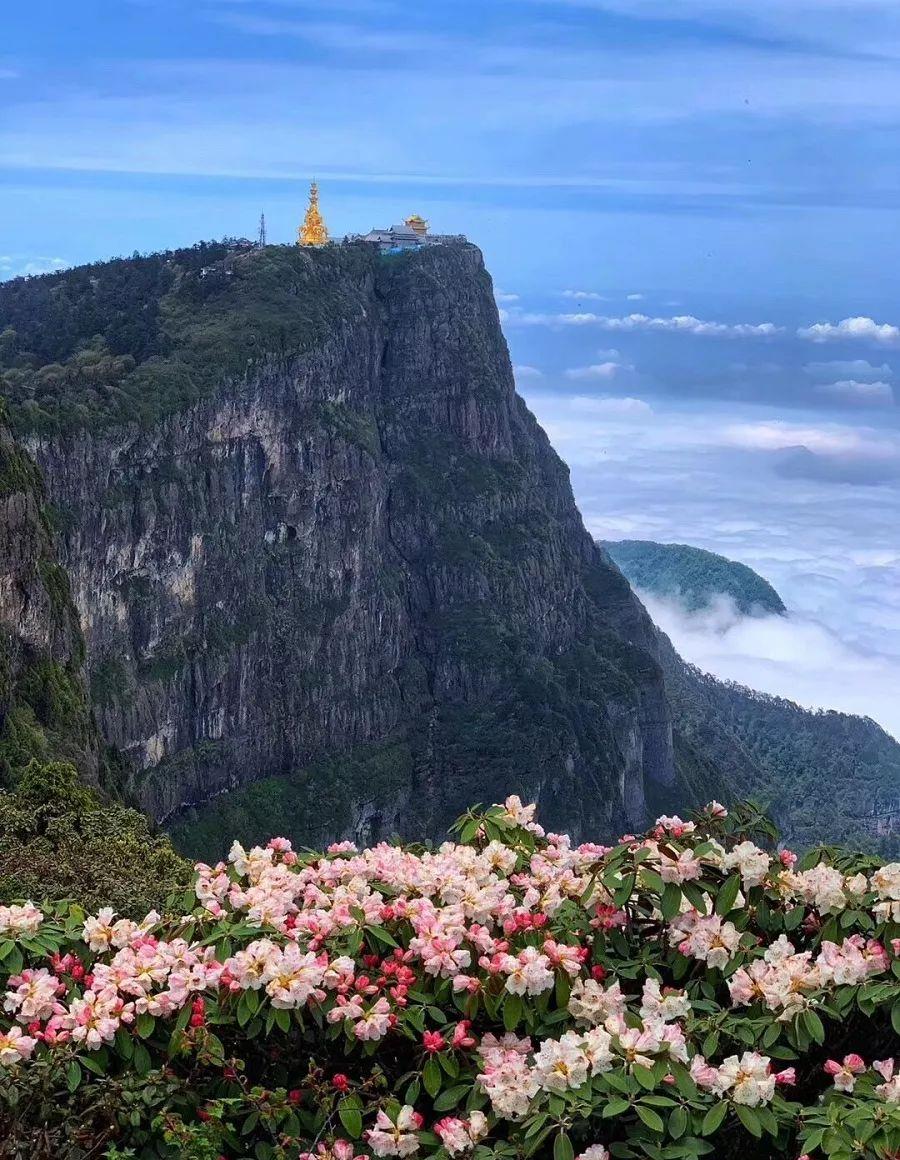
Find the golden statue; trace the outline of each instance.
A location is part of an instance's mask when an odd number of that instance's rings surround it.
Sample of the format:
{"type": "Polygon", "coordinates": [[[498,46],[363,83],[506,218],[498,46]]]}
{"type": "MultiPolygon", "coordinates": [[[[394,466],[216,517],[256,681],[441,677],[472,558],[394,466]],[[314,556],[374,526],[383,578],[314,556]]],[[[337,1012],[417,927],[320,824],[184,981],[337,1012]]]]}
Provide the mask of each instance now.
{"type": "Polygon", "coordinates": [[[326,244],[328,240],[328,233],[327,228],[319,208],[319,196],[317,183],[313,181],[310,186],[309,205],[303,222],[298,231],[298,245],[307,246],[320,246],[326,244]]]}
{"type": "Polygon", "coordinates": [[[405,224],[411,228],[419,237],[423,237],[427,234],[428,228],[428,222],[418,214],[413,214],[405,220],[405,224]]]}

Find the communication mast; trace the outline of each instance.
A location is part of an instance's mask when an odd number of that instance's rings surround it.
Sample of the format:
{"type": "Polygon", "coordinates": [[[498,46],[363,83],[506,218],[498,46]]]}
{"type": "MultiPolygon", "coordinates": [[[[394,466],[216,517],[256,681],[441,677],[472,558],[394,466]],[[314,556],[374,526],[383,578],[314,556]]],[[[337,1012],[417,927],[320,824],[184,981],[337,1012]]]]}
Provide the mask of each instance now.
{"type": "Polygon", "coordinates": [[[258,237],[258,243],[257,241],[258,248],[262,248],[266,246],[267,242],[266,237],[266,223],[264,211],[260,217],[258,237]]]}

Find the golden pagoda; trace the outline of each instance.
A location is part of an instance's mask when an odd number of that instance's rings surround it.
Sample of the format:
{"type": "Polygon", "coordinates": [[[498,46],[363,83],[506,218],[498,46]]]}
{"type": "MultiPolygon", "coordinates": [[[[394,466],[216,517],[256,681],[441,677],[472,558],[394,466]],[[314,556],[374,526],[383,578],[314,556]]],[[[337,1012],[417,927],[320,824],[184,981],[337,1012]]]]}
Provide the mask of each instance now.
{"type": "Polygon", "coordinates": [[[424,238],[428,230],[428,222],[418,214],[413,214],[405,220],[405,224],[411,229],[420,237],[424,238]]]}
{"type": "Polygon", "coordinates": [[[327,228],[319,208],[319,196],[317,183],[313,181],[310,186],[309,205],[303,222],[298,231],[298,245],[307,246],[320,246],[328,243],[328,233],[327,228]]]}

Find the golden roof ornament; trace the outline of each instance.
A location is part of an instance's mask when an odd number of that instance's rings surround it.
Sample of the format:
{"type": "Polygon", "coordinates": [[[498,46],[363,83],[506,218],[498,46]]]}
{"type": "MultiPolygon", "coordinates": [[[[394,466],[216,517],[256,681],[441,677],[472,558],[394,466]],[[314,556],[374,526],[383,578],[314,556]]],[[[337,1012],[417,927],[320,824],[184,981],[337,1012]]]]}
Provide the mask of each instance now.
{"type": "Polygon", "coordinates": [[[419,236],[424,237],[427,233],[430,224],[418,214],[413,214],[405,220],[405,224],[419,236]]]}
{"type": "Polygon", "coordinates": [[[317,183],[313,181],[310,186],[309,203],[304,220],[298,231],[298,245],[307,246],[320,246],[328,243],[328,233],[326,225],[319,208],[319,195],[317,183]]]}

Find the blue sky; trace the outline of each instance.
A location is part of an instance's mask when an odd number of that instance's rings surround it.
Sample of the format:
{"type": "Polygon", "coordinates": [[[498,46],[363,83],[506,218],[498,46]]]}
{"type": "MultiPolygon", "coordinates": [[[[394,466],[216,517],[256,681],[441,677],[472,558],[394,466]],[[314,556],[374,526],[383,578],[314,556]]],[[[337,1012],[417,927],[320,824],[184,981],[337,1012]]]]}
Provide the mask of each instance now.
{"type": "Polygon", "coordinates": [[[702,294],[759,301],[804,299],[847,313],[878,313],[896,300],[900,274],[900,231],[896,231],[900,15],[893,0],[678,0],[461,0],[417,5],[386,0],[81,0],[76,20],[64,0],[6,6],[0,61],[0,235],[17,268],[53,258],[70,261],[252,230],[264,206],[274,235],[290,238],[302,205],[304,180],[315,172],[335,232],[368,227],[417,208],[445,229],[463,229],[480,242],[498,279],[527,289],[564,288],[571,280],[702,294]]]}
{"type": "Polygon", "coordinates": [[[900,427],[895,397],[900,350],[900,4],[892,0],[447,0],[80,0],[34,0],[6,7],[0,57],[0,277],[231,234],[252,234],[264,208],[271,240],[292,240],[314,174],[332,233],[365,230],[420,211],[440,230],[465,232],[482,247],[495,281],[520,388],[572,468],[574,489],[588,525],[598,536],[637,535],[697,543],[745,559],[774,580],[793,610],[789,625],[761,625],[753,638],[725,622],[687,624],[668,609],[653,609],[688,656],[718,672],[817,704],[867,709],[900,735],[900,427]]]}

